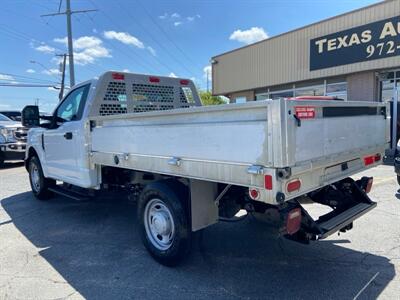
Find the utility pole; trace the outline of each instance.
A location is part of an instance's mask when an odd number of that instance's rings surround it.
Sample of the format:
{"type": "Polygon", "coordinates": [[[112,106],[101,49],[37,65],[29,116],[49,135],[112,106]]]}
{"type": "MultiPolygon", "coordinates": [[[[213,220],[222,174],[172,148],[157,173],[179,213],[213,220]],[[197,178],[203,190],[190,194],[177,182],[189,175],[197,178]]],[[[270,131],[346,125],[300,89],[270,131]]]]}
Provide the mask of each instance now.
{"type": "Polygon", "coordinates": [[[45,17],[61,15],[66,15],[67,21],[67,31],[68,47],[69,65],[70,87],[74,86],[75,84],[74,63],[73,53],[73,49],[72,28],[71,15],[75,13],[84,13],[96,11],[98,10],[96,9],[81,10],[71,11],[71,9],[70,0],[66,0],[66,9],[64,12],[60,12],[60,11],[62,0],[60,0],[59,7],[59,11],[56,13],[41,15],[41,17],[45,17]]]}
{"type": "Polygon", "coordinates": [[[73,48],[72,33],[71,14],[70,4],[70,0],[66,0],[66,9],[65,13],[67,18],[67,26],[68,44],[69,60],[70,80],[70,85],[71,87],[75,85],[74,63],[73,54],[73,48]]]}
{"type": "Polygon", "coordinates": [[[61,85],[59,95],[59,100],[61,101],[63,97],[65,81],[65,77],[66,59],[67,54],[62,54],[64,55],[55,55],[57,56],[61,56],[63,57],[63,61],[60,70],[61,68],[61,85]]]}

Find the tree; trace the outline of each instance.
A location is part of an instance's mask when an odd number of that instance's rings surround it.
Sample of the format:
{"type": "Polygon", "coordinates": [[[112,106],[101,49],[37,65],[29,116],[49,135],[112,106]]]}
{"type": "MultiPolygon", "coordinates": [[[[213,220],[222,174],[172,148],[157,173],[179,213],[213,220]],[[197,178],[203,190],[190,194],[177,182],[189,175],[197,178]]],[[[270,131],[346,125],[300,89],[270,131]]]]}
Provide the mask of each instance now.
{"type": "Polygon", "coordinates": [[[215,105],[226,104],[222,97],[218,96],[214,96],[208,91],[203,91],[199,90],[199,94],[201,101],[203,105],[215,105]]]}

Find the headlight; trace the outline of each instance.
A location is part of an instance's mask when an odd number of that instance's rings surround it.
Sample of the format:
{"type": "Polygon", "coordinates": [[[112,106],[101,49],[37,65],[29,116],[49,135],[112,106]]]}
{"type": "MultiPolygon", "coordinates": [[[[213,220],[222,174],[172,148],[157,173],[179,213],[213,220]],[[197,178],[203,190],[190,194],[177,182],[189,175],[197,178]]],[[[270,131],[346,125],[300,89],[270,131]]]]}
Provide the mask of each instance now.
{"type": "Polygon", "coordinates": [[[4,142],[15,142],[14,133],[16,129],[10,128],[1,128],[0,131],[0,141],[4,139],[4,142]]]}

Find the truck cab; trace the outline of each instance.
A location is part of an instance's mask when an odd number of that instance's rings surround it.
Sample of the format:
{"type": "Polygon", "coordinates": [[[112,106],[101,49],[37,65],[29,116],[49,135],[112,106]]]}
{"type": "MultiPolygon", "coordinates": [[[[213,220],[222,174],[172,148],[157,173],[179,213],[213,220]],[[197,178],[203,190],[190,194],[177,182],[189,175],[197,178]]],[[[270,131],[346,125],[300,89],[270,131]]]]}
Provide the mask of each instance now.
{"type": "Polygon", "coordinates": [[[40,127],[32,128],[29,132],[28,138],[29,150],[28,156],[33,154],[37,155],[42,163],[43,173],[47,177],[85,187],[90,186],[91,178],[93,171],[89,171],[88,164],[88,154],[85,150],[85,130],[87,127],[87,107],[89,104],[87,100],[91,96],[90,92],[95,90],[96,80],[90,80],[73,87],[57,106],[49,120],[40,127]]]}

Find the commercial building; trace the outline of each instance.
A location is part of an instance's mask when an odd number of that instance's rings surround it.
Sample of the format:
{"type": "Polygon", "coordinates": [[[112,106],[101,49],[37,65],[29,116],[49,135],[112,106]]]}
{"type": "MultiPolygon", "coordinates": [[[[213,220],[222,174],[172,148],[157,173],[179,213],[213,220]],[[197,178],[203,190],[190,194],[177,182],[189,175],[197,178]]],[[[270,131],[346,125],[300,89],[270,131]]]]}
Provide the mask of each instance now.
{"type": "Polygon", "coordinates": [[[241,102],[261,99],[310,95],[321,95],[336,96],[344,100],[367,101],[386,101],[392,99],[396,86],[400,87],[400,0],[388,0],[324,20],[253,44],[212,57],[212,94],[227,96],[233,102],[241,102]]]}

